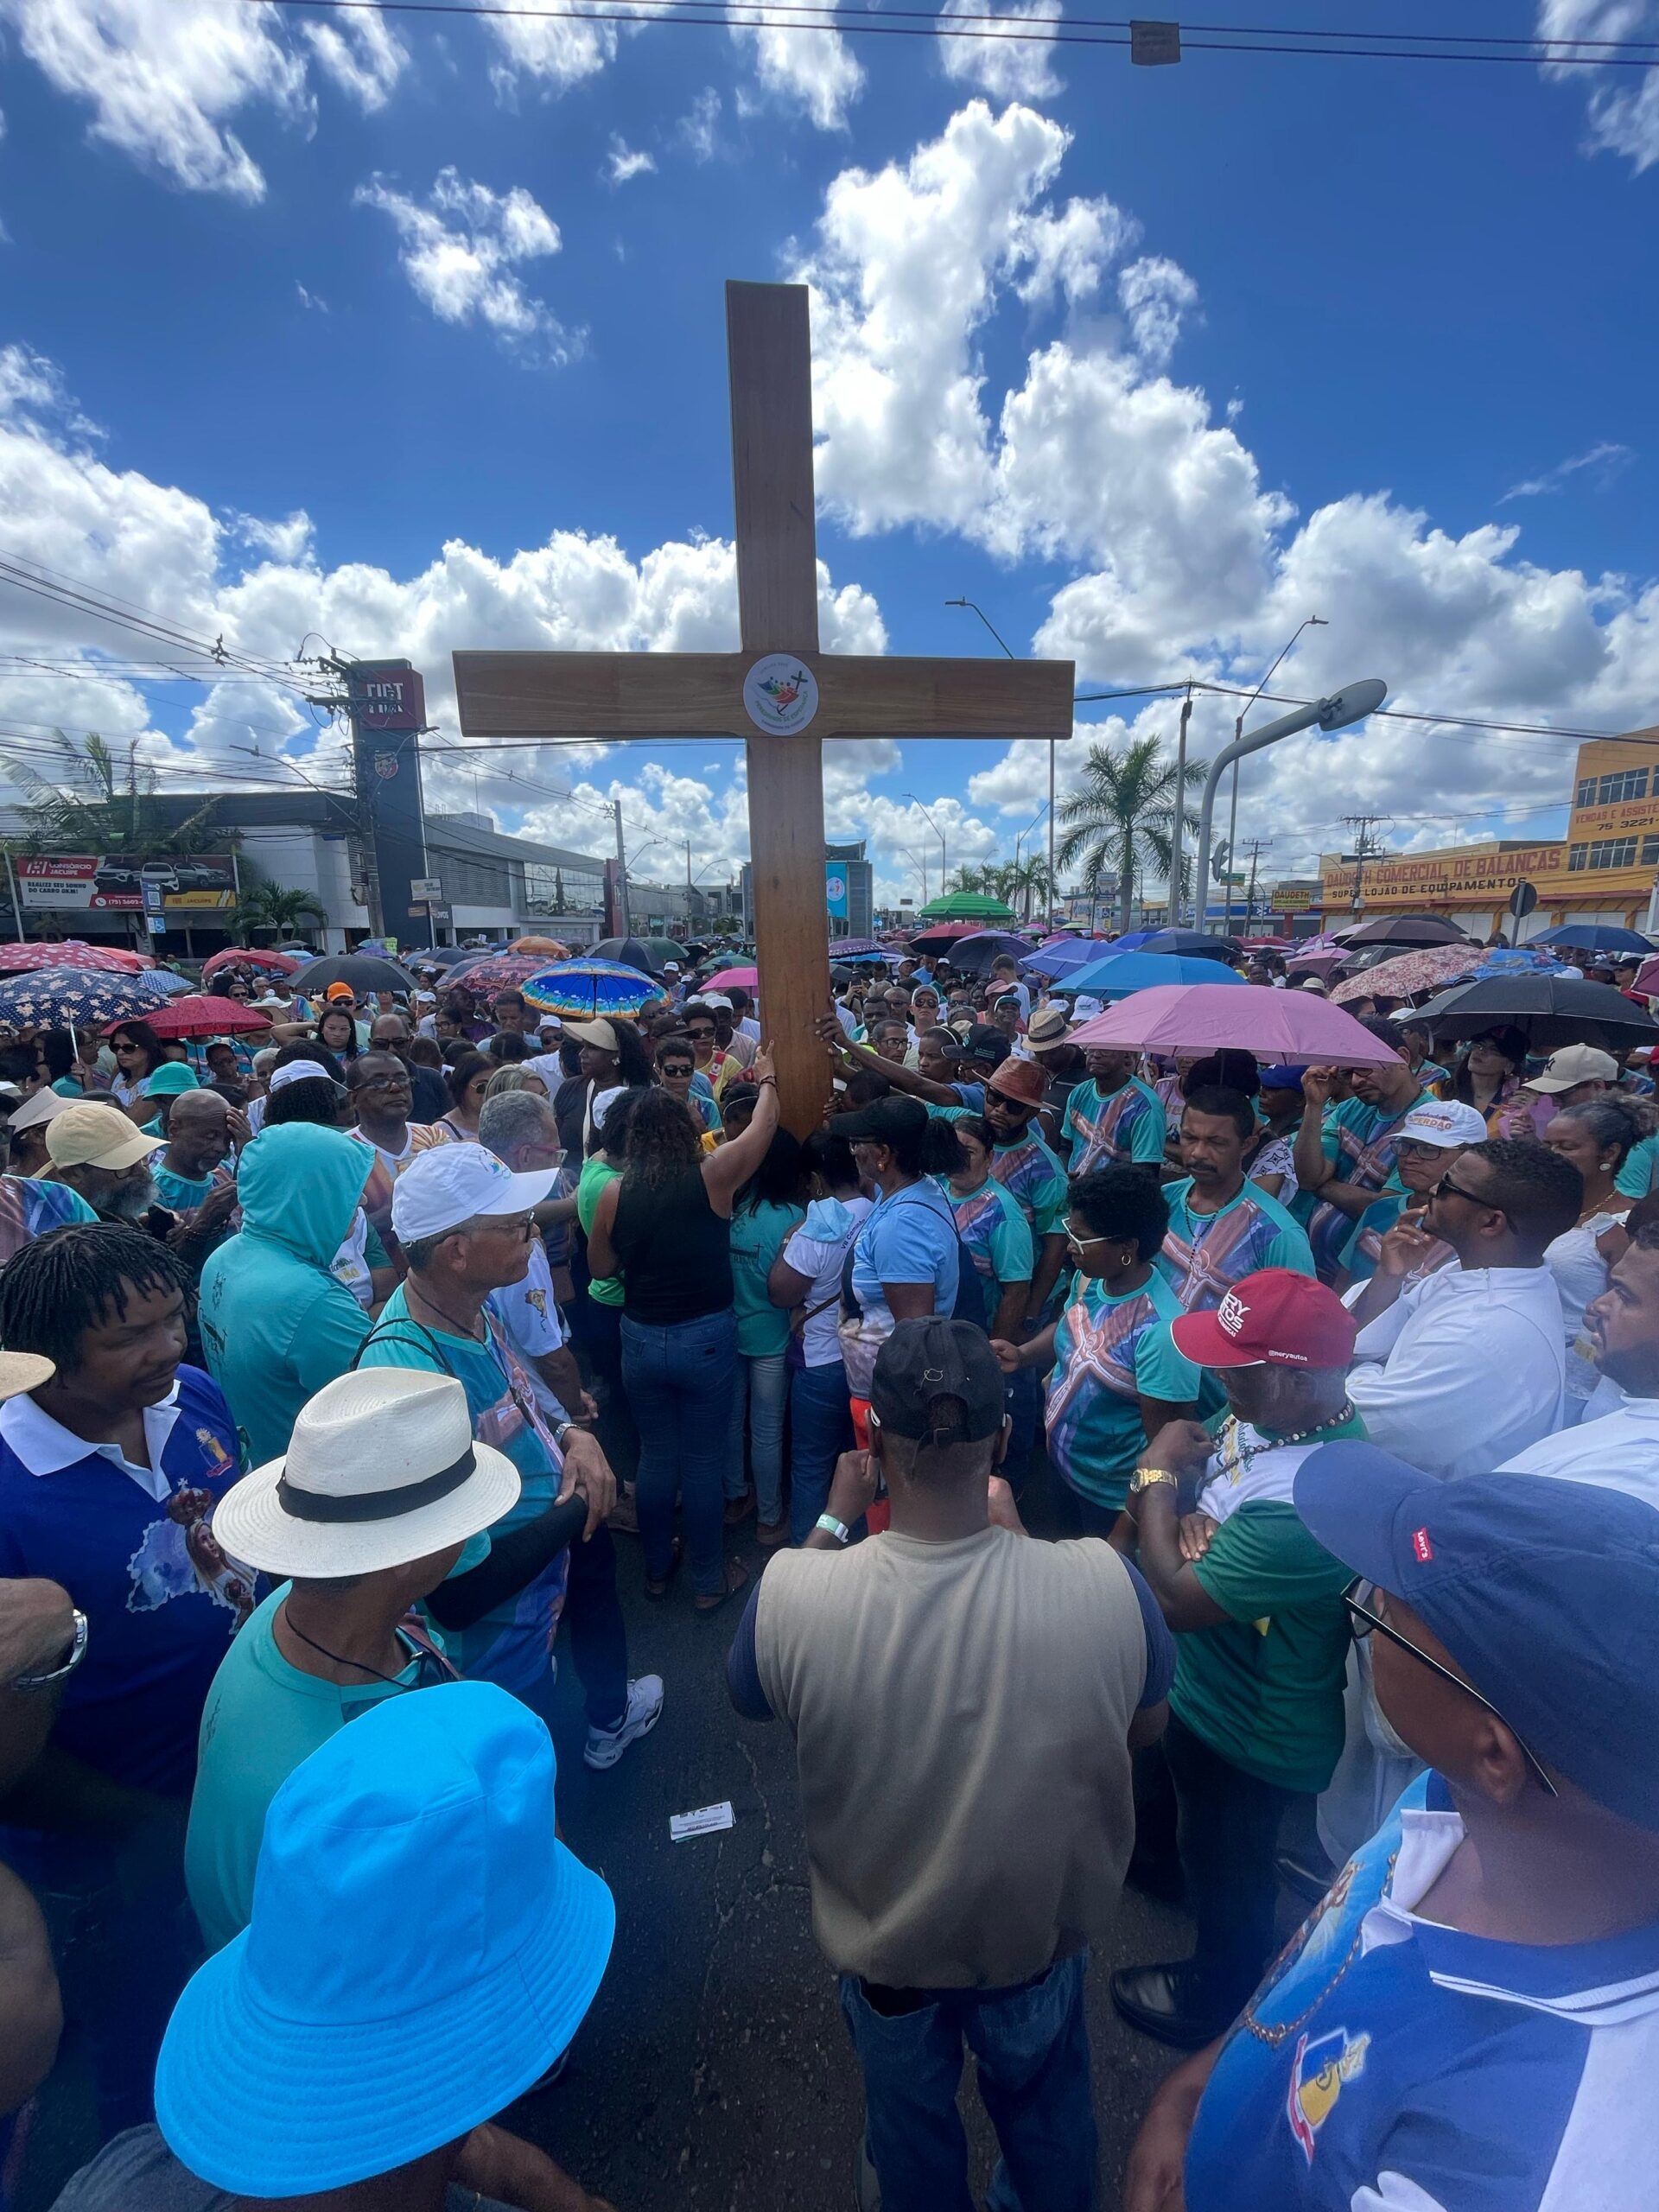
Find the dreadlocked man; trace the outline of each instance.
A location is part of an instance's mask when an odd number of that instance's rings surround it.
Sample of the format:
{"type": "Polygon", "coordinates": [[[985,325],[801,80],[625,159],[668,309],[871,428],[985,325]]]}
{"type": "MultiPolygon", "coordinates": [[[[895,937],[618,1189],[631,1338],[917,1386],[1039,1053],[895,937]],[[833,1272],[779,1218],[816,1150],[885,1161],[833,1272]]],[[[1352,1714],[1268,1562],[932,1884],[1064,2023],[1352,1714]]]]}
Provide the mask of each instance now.
{"type": "Polygon", "coordinates": [[[133,2126],[147,2117],[155,2052],[188,1961],[170,1953],[181,1885],[182,1818],[194,1774],[200,1713],[215,1669],[257,1596],[252,1580],[221,1554],[211,1535],[212,1509],[238,1471],[236,1429],[223,1395],[206,1373],[181,1363],[187,1337],[188,1270],[168,1247],[130,1225],[95,1224],[65,1226],[26,1245],[0,1273],[0,1337],[16,1394],[0,1406],[0,1577],[39,1579],[64,1589],[79,1618],[58,1678],[37,1694],[62,1700],[47,1748],[7,1803],[10,1821],[41,1829],[38,1857],[60,1886],[119,1892],[107,1967],[83,1978],[96,1994],[97,2016],[86,2021],[105,2127],[133,2126]]]}

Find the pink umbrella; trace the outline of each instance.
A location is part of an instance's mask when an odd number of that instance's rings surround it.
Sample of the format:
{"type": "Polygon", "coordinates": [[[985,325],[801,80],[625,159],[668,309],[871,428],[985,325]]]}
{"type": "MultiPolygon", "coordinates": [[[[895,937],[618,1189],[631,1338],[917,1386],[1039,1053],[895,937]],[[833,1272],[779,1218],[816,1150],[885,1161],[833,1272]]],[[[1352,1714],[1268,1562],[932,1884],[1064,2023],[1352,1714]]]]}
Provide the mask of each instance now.
{"type": "Polygon", "coordinates": [[[311,955],[308,947],[300,958],[272,949],[229,946],[210,955],[203,963],[201,974],[205,982],[227,970],[247,966],[281,977],[294,975],[311,955]]]}
{"type": "Polygon", "coordinates": [[[0,974],[23,974],[47,968],[73,968],[90,972],[131,974],[145,964],[137,956],[118,948],[92,947],[77,939],[55,943],[17,942],[0,945],[0,974]]]}
{"type": "Polygon", "coordinates": [[[1229,1047],[1245,1049],[1263,1063],[1330,1065],[1346,1067],[1385,1065],[1400,1058],[1344,1011],[1315,995],[1255,986],[1192,984],[1154,987],[1139,990],[1075,1029],[1068,1040],[1080,1047],[1114,1046],[1166,1054],[1205,1052],[1229,1047]]]}
{"type": "Polygon", "coordinates": [[[1427,990],[1440,988],[1460,977],[1475,976],[1481,965],[1481,947],[1468,944],[1429,946],[1413,949],[1348,977],[1332,991],[1332,1001],[1338,1005],[1372,995],[1408,998],[1427,990]]]}
{"type": "Polygon", "coordinates": [[[723,969],[709,978],[701,988],[720,990],[734,985],[753,992],[758,987],[758,969],[753,966],[739,966],[723,969]]]}

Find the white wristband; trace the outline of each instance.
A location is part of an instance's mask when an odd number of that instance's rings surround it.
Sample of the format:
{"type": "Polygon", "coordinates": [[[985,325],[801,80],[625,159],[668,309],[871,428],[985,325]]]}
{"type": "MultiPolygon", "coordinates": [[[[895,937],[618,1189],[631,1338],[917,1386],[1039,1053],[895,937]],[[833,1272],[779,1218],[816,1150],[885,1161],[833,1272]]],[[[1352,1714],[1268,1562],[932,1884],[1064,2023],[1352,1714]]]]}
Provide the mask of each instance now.
{"type": "Polygon", "coordinates": [[[819,1516],[815,1526],[832,1535],[839,1544],[845,1546],[849,1542],[851,1531],[848,1525],[826,1511],[819,1516]]]}

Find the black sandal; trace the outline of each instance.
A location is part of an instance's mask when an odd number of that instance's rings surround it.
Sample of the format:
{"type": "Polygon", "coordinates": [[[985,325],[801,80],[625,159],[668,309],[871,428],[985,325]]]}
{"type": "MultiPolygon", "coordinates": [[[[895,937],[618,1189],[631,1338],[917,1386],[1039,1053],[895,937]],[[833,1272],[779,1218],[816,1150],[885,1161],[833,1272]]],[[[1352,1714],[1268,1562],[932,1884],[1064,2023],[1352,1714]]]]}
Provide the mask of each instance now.
{"type": "Polygon", "coordinates": [[[671,1560],[666,1574],[658,1580],[646,1575],[643,1584],[643,1593],[649,1601],[660,1602],[666,1597],[671,1585],[681,1566],[683,1548],[682,1537],[675,1535],[671,1541],[671,1560]]]}
{"type": "Polygon", "coordinates": [[[698,1595],[694,1599],[694,1611],[700,1616],[708,1616],[718,1611],[732,1597],[747,1586],[751,1580],[749,1570],[740,1559],[729,1558],[724,1562],[724,1587],[719,1594],[710,1597],[698,1595]]]}

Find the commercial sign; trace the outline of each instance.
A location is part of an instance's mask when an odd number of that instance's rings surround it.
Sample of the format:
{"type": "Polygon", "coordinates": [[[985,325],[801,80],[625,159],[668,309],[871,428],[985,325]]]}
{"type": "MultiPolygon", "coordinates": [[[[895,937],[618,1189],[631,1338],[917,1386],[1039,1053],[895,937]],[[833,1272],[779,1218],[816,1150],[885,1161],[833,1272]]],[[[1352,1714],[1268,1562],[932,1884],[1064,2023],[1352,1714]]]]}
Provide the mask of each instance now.
{"type": "Polygon", "coordinates": [[[166,913],[227,910],[236,903],[236,874],[230,853],[162,858],[138,855],[21,856],[13,861],[22,906],[28,912],[66,911],[166,913]]]}
{"type": "Polygon", "coordinates": [[[419,904],[410,887],[429,875],[418,737],[425,724],[423,680],[406,661],[356,663],[347,669],[348,713],[353,725],[354,779],[364,828],[372,851],[379,903],[372,918],[385,930],[419,904]]]}
{"type": "MultiPolygon", "coordinates": [[[[1363,864],[1361,890],[1365,901],[1408,899],[1427,906],[1457,905],[1491,906],[1495,899],[1501,903],[1521,881],[1539,881],[1544,896],[1549,896],[1567,874],[1567,851],[1566,842],[1500,849],[1494,843],[1408,856],[1368,858],[1363,864]]],[[[1354,862],[1344,863],[1338,855],[1321,855],[1321,887],[1326,906],[1347,906],[1352,899],[1357,871],[1354,862]]]]}
{"type": "Polygon", "coordinates": [[[419,732],[426,727],[423,677],[405,661],[357,663],[347,670],[347,692],[352,719],[359,730],[372,732],[419,732]]]}
{"type": "Polygon", "coordinates": [[[1316,894],[1312,887],[1305,886],[1295,887],[1281,886],[1269,895],[1268,904],[1274,912],[1287,914],[1307,912],[1314,903],[1316,894]]]}
{"type": "Polygon", "coordinates": [[[846,864],[839,862],[825,862],[825,893],[827,914],[832,919],[847,920],[849,914],[849,880],[846,864]]]}

